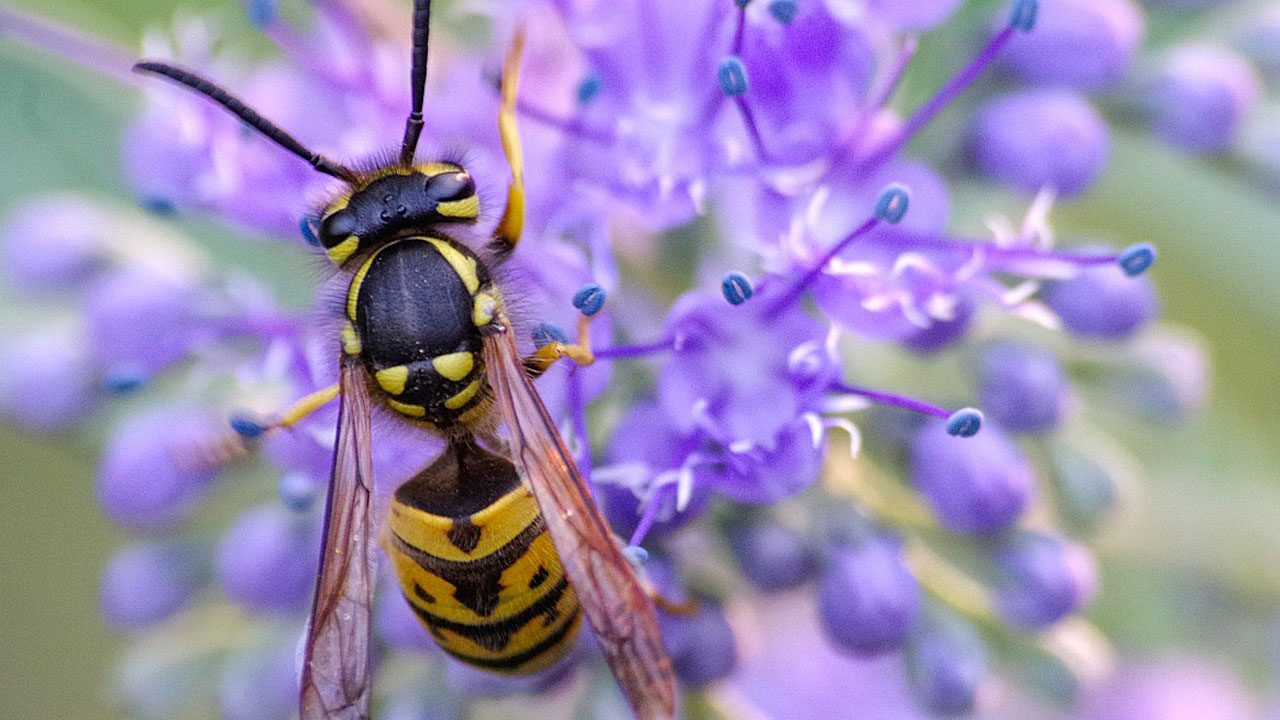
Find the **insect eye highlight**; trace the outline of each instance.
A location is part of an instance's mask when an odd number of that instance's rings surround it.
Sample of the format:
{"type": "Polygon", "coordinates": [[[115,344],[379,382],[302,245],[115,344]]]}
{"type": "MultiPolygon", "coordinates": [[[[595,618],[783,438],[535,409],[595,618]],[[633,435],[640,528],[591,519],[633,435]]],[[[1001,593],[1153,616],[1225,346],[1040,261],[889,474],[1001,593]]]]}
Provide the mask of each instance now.
{"type": "Polygon", "coordinates": [[[475,194],[475,184],[469,173],[465,171],[442,173],[429,177],[426,182],[426,192],[430,197],[438,202],[446,202],[464,199],[475,194]]]}

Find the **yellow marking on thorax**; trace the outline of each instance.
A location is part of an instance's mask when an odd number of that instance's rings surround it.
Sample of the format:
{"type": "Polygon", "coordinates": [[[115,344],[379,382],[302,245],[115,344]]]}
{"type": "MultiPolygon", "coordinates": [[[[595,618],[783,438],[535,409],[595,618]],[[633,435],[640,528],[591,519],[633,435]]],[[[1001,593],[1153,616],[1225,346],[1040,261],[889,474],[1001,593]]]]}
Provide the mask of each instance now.
{"type": "Polygon", "coordinates": [[[436,372],[446,379],[453,381],[460,381],[470,373],[474,366],[474,356],[469,352],[459,352],[438,356],[432,359],[432,365],[436,372]]]}
{"type": "Polygon", "coordinates": [[[351,192],[338,197],[327,206],[320,217],[324,218],[339,211],[347,208],[352,195],[351,192]]]}
{"type": "Polygon", "coordinates": [[[418,418],[424,417],[426,413],[425,407],[403,403],[388,398],[384,400],[393,410],[407,416],[418,418]]]}
{"type": "Polygon", "coordinates": [[[444,401],[444,407],[451,410],[456,410],[462,407],[468,403],[480,388],[480,381],[477,379],[468,384],[465,388],[453,396],[444,401]]]}
{"type": "Polygon", "coordinates": [[[375,373],[375,378],[382,389],[394,395],[398,395],[403,394],[409,374],[409,368],[404,365],[400,365],[380,370],[375,373]]]}
{"type": "Polygon", "coordinates": [[[349,355],[359,355],[362,351],[362,342],[354,326],[351,321],[346,321],[342,330],[342,341],[344,352],[349,355]]]}
{"type": "Polygon", "coordinates": [[[473,306],[473,324],[479,327],[485,326],[492,322],[496,314],[498,307],[498,301],[491,293],[479,293],[475,295],[473,306]]]}
{"type": "Polygon", "coordinates": [[[468,561],[487,556],[504,546],[523,531],[539,514],[538,505],[526,487],[519,486],[493,503],[470,516],[471,522],[481,530],[478,544],[468,553],[454,546],[448,538],[448,533],[453,527],[453,519],[432,514],[397,501],[391,504],[390,526],[392,530],[409,544],[442,559],[454,561],[468,561]]]}
{"type": "Polygon", "coordinates": [[[356,314],[360,289],[363,282],[373,262],[380,253],[386,247],[384,246],[368,258],[362,266],[358,269],[353,278],[349,287],[346,310],[349,319],[353,321],[356,320],[356,314]]]}
{"type": "Polygon", "coordinates": [[[489,414],[493,406],[492,399],[485,397],[474,406],[460,415],[458,418],[458,422],[465,427],[470,427],[484,419],[489,414]]]}
{"type": "Polygon", "coordinates": [[[424,239],[431,243],[451,266],[462,281],[470,294],[474,295],[479,288],[479,281],[475,258],[466,256],[444,240],[429,237],[424,239]]]}
{"type": "Polygon", "coordinates": [[[360,238],[355,235],[351,235],[333,247],[326,249],[326,253],[329,258],[335,265],[340,266],[346,262],[356,251],[359,247],[360,243],[360,238]]]}
{"type": "Polygon", "coordinates": [[[472,195],[458,200],[437,203],[436,210],[440,215],[451,218],[468,219],[476,219],[479,214],[479,201],[477,196],[472,195]]]}

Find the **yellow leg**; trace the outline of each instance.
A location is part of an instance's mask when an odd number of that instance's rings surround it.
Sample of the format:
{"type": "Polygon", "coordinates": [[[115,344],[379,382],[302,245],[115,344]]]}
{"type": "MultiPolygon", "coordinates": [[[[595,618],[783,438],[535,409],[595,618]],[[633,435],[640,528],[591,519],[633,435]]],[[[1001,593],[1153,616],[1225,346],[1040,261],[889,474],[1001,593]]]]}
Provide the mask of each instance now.
{"type": "Polygon", "coordinates": [[[272,427],[291,427],[317,410],[326,405],[337,397],[340,391],[340,385],[336,383],[330,386],[314,392],[304,397],[280,414],[277,420],[272,423],[272,427]]]}
{"type": "Polygon", "coordinates": [[[512,172],[512,179],[509,185],[505,210],[494,234],[494,239],[501,252],[513,252],[521,237],[525,213],[525,196],[523,176],[523,159],[516,121],[516,109],[519,66],[525,38],[524,29],[518,29],[504,60],[501,81],[501,104],[498,121],[502,147],[512,172]]]}
{"type": "Polygon", "coordinates": [[[697,614],[700,604],[696,598],[689,599],[682,601],[675,601],[666,597],[654,587],[646,585],[646,591],[653,603],[663,611],[673,615],[690,616],[697,614]]]}
{"type": "Polygon", "coordinates": [[[540,375],[562,358],[567,358],[580,366],[587,366],[595,363],[595,358],[590,348],[590,337],[589,330],[591,317],[580,315],[577,326],[577,338],[575,343],[569,344],[553,341],[543,346],[525,360],[525,366],[533,372],[535,376],[540,375]]]}

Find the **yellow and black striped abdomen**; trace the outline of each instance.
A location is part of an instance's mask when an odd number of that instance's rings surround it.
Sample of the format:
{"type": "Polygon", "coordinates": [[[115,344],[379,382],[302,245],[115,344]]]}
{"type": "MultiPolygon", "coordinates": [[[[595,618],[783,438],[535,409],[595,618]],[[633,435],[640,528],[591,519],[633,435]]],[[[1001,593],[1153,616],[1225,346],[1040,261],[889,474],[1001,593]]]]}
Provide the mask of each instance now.
{"type": "Polygon", "coordinates": [[[391,508],[385,542],[406,600],[441,646],[454,657],[484,669],[507,674],[525,674],[546,668],[565,654],[576,635],[580,620],[578,601],[566,579],[534,498],[520,483],[510,462],[475,446],[451,446],[433,465],[397,490],[391,508]]]}

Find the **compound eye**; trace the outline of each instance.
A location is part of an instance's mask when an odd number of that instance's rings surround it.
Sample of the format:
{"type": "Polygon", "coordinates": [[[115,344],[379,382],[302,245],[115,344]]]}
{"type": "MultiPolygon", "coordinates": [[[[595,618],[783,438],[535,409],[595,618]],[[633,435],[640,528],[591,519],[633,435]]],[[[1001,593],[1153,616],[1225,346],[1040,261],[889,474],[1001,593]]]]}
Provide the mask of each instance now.
{"type": "Polygon", "coordinates": [[[340,243],[356,231],[356,217],[351,211],[343,209],[333,213],[325,217],[320,224],[320,242],[326,248],[330,248],[340,243]]]}
{"type": "Polygon", "coordinates": [[[426,183],[426,191],[427,195],[438,202],[446,202],[464,199],[475,194],[475,183],[467,171],[457,171],[438,174],[430,177],[426,183]]]}

